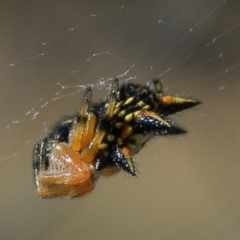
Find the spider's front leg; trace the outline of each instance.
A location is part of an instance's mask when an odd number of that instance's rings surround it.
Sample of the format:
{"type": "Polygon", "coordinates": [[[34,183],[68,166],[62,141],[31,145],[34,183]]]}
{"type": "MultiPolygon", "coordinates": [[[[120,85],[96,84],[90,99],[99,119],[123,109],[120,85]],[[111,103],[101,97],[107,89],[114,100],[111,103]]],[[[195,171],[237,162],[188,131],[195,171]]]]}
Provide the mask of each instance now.
{"type": "MultiPolygon", "coordinates": [[[[83,150],[82,154],[81,155],[81,160],[87,163],[92,163],[94,160],[101,146],[102,141],[106,133],[106,130],[109,119],[112,117],[115,104],[116,100],[116,96],[119,85],[119,83],[118,79],[114,79],[112,84],[111,89],[110,97],[109,98],[104,115],[105,116],[98,116],[99,118],[97,123],[97,119],[92,121],[92,123],[89,122],[92,120],[92,117],[90,116],[86,123],[86,126],[90,125],[88,126],[94,125],[95,134],[90,134],[92,139],[87,148],[83,150]]],[[[85,138],[86,134],[82,136],[85,142],[86,136],[85,138]]],[[[89,132],[87,129],[86,133],[89,132]]]]}
{"type": "Polygon", "coordinates": [[[92,94],[92,90],[89,86],[85,91],[83,99],[83,103],[81,108],[76,118],[73,122],[71,133],[70,144],[70,148],[74,151],[79,152],[88,145],[89,145],[92,139],[92,137],[95,125],[96,120],[96,116],[93,114],[88,112],[89,106],[91,100],[92,94]]]}

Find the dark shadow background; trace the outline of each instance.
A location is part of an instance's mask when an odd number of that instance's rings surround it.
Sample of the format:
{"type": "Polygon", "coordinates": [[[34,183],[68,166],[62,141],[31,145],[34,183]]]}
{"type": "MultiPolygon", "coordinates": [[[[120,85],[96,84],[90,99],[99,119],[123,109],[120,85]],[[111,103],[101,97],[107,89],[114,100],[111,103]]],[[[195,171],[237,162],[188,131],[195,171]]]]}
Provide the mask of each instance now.
{"type": "Polygon", "coordinates": [[[1,76],[0,125],[2,137],[0,139],[0,233],[1,239],[9,240],[20,239],[105,239],[145,239],[184,240],[188,239],[203,240],[238,240],[240,235],[240,173],[239,123],[240,53],[240,3],[236,0],[207,0],[199,1],[195,0],[103,1],[15,1],[4,1],[0,2],[0,72],[1,76]],[[50,127],[61,115],[74,112],[79,108],[83,89],[88,83],[94,86],[94,100],[100,99],[106,94],[110,78],[117,76],[123,82],[128,81],[146,84],[154,77],[160,77],[167,92],[191,97],[201,100],[203,105],[173,117],[174,120],[189,131],[187,136],[152,140],[137,156],[138,178],[132,178],[123,173],[111,178],[99,180],[93,193],[78,200],[57,199],[49,200],[38,199],[35,192],[31,167],[31,155],[34,142],[45,135],[50,127]]]}

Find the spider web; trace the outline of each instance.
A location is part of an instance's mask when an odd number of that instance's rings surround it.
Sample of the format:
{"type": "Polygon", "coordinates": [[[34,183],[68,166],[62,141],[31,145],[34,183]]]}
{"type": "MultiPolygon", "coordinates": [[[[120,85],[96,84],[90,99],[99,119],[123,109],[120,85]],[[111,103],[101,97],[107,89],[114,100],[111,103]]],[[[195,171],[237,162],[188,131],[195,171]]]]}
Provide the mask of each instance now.
{"type": "MultiPolygon", "coordinates": [[[[201,1],[191,0],[107,1],[62,1],[0,1],[1,32],[0,57],[1,79],[1,132],[3,136],[0,143],[1,151],[0,161],[1,189],[5,196],[2,202],[17,198],[23,204],[26,200],[26,196],[30,195],[34,207],[41,205],[35,197],[31,183],[32,179],[30,168],[32,147],[35,142],[46,134],[53,123],[62,115],[75,112],[79,108],[84,88],[90,84],[93,88],[93,97],[96,101],[106,95],[112,78],[118,77],[121,83],[136,82],[143,84],[151,84],[152,77],[160,77],[167,92],[195,98],[203,101],[204,105],[184,115],[184,119],[177,117],[176,121],[191,130],[191,135],[186,139],[174,140],[175,151],[182,152],[182,148],[188,146],[199,152],[198,161],[211,158],[211,169],[216,165],[220,166],[215,176],[221,182],[225,175],[230,185],[232,180],[229,176],[234,173],[234,167],[240,167],[235,157],[240,154],[236,144],[239,140],[239,113],[237,104],[240,99],[239,91],[240,55],[240,19],[239,15],[240,5],[237,0],[208,0],[201,1]],[[224,157],[232,160],[227,172],[224,157]],[[190,145],[192,140],[196,142],[195,146],[190,145]],[[207,156],[200,155],[206,150],[207,156]],[[214,159],[224,159],[221,163],[214,159]]],[[[55,232],[49,235],[44,235],[41,228],[37,230],[36,226],[32,226],[33,232],[29,231],[25,233],[26,239],[32,236],[52,236],[47,239],[59,238],[64,230],[59,235],[55,232]]],[[[15,236],[25,225],[21,222],[11,234],[5,230],[0,231],[6,236],[15,236]]],[[[144,174],[140,175],[142,179],[148,170],[148,164],[144,165],[144,157],[140,157],[144,174]]],[[[183,225],[177,220],[172,224],[179,229],[186,229],[189,225],[183,225]]],[[[208,233],[201,233],[197,238],[194,232],[187,232],[196,239],[203,239],[208,233]]],[[[211,239],[220,239],[216,229],[211,232],[211,239]]],[[[144,223],[139,221],[130,228],[137,230],[144,223]]],[[[40,220],[42,226],[46,227],[55,217],[51,217],[44,223],[40,220]]],[[[54,205],[44,203],[44,214],[54,205]]],[[[172,151],[168,140],[160,144],[172,151]]],[[[18,201],[12,200],[12,211],[18,207],[18,201]]],[[[165,239],[168,233],[167,229],[158,234],[165,239]]],[[[157,148],[159,143],[149,145],[150,151],[157,148]]],[[[220,233],[230,234],[229,226],[220,233]]],[[[8,216],[9,204],[4,211],[3,216],[8,216]]],[[[193,158],[194,151],[187,156],[183,155],[186,159],[193,158]]],[[[170,239],[179,234],[177,230],[172,232],[170,239]]],[[[108,234],[104,233],[101,239],[111,239],[108,234]]],[[[203,160],[200,167],[204,168],[208,162],[203,160]]],[[[30,223],[34,216],[27,211],[30,223]]],[[[235,203],[238,196],[233,195],[231,201],[235,203]]],[[[10,224],[11,218],[7,218],[5,228],[10,224]]],[[[211,173],[202,171],[211,180],[211,173]]],[[[68,210],[63,210],[55,216],[60,216],[68,210]]],[[[119,230],[119,240],[125,235],[119,230]]],[[[234,219],[229,219],[229,225],[233,226],[234,219]]],[[[72,208],[79,203],[68,203],[72,208]]],[[[169,221],[166,215],[160,221],[169,221]]],[[[126,181],[126,187],[129,183],[127,178],[118,181],[126,181]]],[[[220,187],[216,195],[222,196],[220,187]]],[[[198,231],[202,217],[196,225],[198,231]]],[[[87,234],[84,239],[94,239],[87,234]]],[[[167,159],[172,158],[176,155],[167,155],[167,159]]],[[[181,239],[186,239],[187,234],[183,234],[181,239]]],[[[143,153],[149,155],[148,148],[143,153]]],[[[153,156],[152,162],[158,158],[153,156]]],[[[212,188],[217,182],[212,182],[212,188]]],[[[124,220],[120,221],[125,227],[124,220]]],[[[235,182],[239,183],[239,176],[235,182]]],[[[162,163],[158,163],[160,168],[162,163]]],[[[94,197],[90,201],[94,202],[94,197]]],[[[215,223],[213,218],[211,223],[215,223]]]]}

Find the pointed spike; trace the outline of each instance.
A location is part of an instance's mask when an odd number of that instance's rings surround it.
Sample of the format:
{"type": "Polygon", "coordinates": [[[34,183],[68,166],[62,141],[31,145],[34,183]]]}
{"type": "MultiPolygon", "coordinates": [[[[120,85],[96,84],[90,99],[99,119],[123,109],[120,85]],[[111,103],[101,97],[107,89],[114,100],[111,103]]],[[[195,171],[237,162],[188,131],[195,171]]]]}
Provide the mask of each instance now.
{"type": "Polygon", "coordinates": [[[129,149],[125,148],[121,148],[121,149],[117,146],[113,154],[112,158],[113,162],[115,162],[117,166],[118,166],[133,176],[135,176],[135,168],[133,160],[133,157],[129,149]]]}
{"type": "Polygon", "coordinates": [[[186,134],[187,132],[186,130],[176,125],[172,125],[169,129],[167,129],[166,133],[162,133],[161,135],[166,135],[164,134],[169,135],[173,135],[186,134]]]}
{"type": "Polygon", "coordinates": [[[166,114],[174,114],[174,113],[182,111],[200,104],[201,103],[200,101],[184,98],[179,97],[175,97],[168,95],[166,96],[159,96],[161,113],[166,114]]]}
{"type": "Polygon", "coordinates": [[[162,125],[166,125],[166,126],[170,127],[170,124],[159,115],[155,112],[146,110],[140,110],[138,114],[134,115],[137,120],[139,117],[143,117],[144,120],[144,117],[151,117],[159,121],[159,123],[160,121],[162,125]]]}
{"type": "Polygon", "coordinates": [[[143,112],[137,116],[136,121],[136,131],[146,134],[150,132],[154,134],[155,135],[169,135],[182,134],[187,132],[183,129],[177,126],[172,122],[169,120],[165,120],[163,119],[155,113],[153,112],[143,111],[145,112],[143,112]]]}
{"type": "Polygon", "coordinates": [[[141,132],[142,133],[146,134],[150,132],[157,132],[159,135],[160,133],[160,132],[164,131],[170,128],[170,124],[155,113],[154,112],[146,111],[141,111],[139,115],[136,118],[136,130],[141,132]]]}

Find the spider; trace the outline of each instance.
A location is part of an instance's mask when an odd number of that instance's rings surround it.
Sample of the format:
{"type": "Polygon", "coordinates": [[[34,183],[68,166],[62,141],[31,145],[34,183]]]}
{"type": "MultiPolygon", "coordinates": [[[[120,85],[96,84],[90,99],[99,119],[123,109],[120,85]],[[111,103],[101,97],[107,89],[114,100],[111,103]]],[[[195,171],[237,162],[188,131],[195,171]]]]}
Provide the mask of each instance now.
{"type": "Polygon", "coordinates": [[[148,86],[132,83],[127,83],[119,86],[119,79],[113,79],[110,92],[106,99],[97,103],[91,103],[92,91],[91,86],[85,89],[82,105],[77,114],[66,118],[55,125],[49,135],[37,142],[34,147],[33,154],[33,167],[38,195],[41,198],[47,198],[63,196],[71,198],[80,197],[92,191],[97,179],[101,176],[111,176],[122,170],[133,176],[137,175],[134,160],[134,155],[138,153],[150,139],[156,136],[181,134],[187,132],[166,117],[167,116],[194,106],[200,103],[199,101],[173,96],[163,94],[162,84],[158,79],[154,78],[153,80],[154,90],[148,86]]]}

